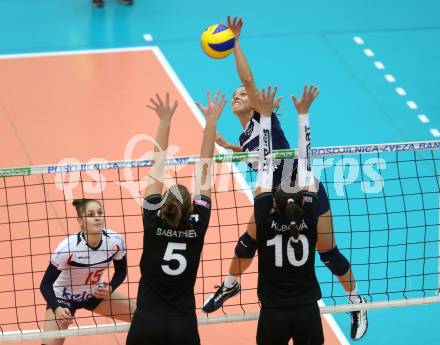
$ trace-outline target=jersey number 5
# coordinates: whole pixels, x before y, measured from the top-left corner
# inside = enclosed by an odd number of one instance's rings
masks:
[[[293,237],[290,237],[287,243],[287,257],[290,264],[296,267],[301,266],[305,264],[308,258],[309,254],[309,244],[307,238],[303,234],[299,234],[298,240],[302,243],[303,251],[303,255],[301,259],[297,260],[294,250],[291,245],[291,241],[293,241]],[[275,246],[275,267],[283,267],[283,257],[282,246],[283,242],[282,239],[282,235],[278,234],[272,239],[267,241],[267,246]]]
[[[174,276],[183,273],[187,266],[187,261],[185,257],[181,254],[174,252],[180,250],[186,250],[186,243],[181,243],[169,242],[164,255],[163,260],[166,261],[177,260],[178,264],[177,268],[172,269],[168,264],[163,264],[162,269],[166,274]]]

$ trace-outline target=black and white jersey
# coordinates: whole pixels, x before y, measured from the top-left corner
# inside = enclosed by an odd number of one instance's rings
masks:
[[[240,145],[243,151],[248,152],[259,152],[260,115],[258,112],[254,112],[254,113],[243,132],[239,138]],[[297,164],[297,160],[274,160],[274,164],[273,187],[276,188],[281,182],[289,177],[296,168]],[[289,143],[281,127],[281,125],[276,114],[272,112],[271,119],[272,147],[273,150],[288,149],[290,148]],[[258,160],[253,160],[248,162],[251,168],[253,168],[256,172],[258,169]],[[283,169],[287,169],[286,170],[283,177]]]
[[[102,230],[101,243],[96,247],[91,247],[87,242],[82,232],[70,236],[60,243],[51,257],[50,261],[61,273],[53,284],[53,289],[57,298],[81,302],[85,301],[93,297],[93,292],[98,288],[98,284],[104,281],[104,273],[109,267],[112,260],[122,260],[126,254],[126,245],[122,236],[116,232],[108,229]]]
[[[203,195],[194,197],[193,211],[178,229],[170,229],[160,217],[160,209],[150,206],[160,204],[162,200],[160,195],[152,195],[145,198],[143,220],[144,230],[143,253],[140,263],[141,277],[138,294],[138,309],[143,310],[148,310],[167,315],[180,315],[194,312],[195,308],[194,289],[204,239],[209,222],[211,207],[211,200]]]
[[[259,151],[260,115],[260,114],[254,111],[254,113],[243,132],[239,138],[240,145],[244,151],[249,152]],[[272,146],[274,150],[283,149],[288,149],[289,145],[276,114],[272,113],[271,117],[272,131],[272,136],[273,144]]]
[[[299,226],[299,240],[302,249],[296,253],[290,243],[292,240],[288,225],[282,223],[279,214],[273,207],[273,197],[271,193],[264,193],[257,196],[254,202],[254,208],[257,230],[258,253],[259,257],[258,296],[264,308],[281,308],[316,302],[321,298],[321,291],[316,277],[314,265],[315,261],[315,249],[317,238],[317,201],[315,193],[303,192],[305,218]]]

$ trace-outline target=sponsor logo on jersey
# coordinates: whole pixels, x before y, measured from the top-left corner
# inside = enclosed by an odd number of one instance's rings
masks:
[[[68,291],[66,287],[64,287],[62,297],[64,299],[72,301],[76,301],[80,302],[88,300],[94,296],[86,291],[81,292],[83,293],[74,294]]]
[[[68,307],[71,307],[71,303],[63,299],[57,299],[57,302]]]

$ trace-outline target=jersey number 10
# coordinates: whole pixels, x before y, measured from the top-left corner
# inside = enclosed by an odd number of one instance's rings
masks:
[[[287,257],[290,264],[296,267],[299,267],[305,264],[308,258],[309,254],[309,244],[306,236],[299,234],[298,241],[302,242],[303,251],[303,255],[301,259],[297,260],[294,250],[291,245],[291,241],[294,241],[291,236],[287,242]],[[282,249],[283,239],[281,234],[277,234],[273,239],[267,241],[267,247],[275,246],[275,267],[283,267],[283,254]]]

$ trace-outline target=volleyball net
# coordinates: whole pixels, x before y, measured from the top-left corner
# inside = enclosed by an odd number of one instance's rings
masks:
[[[439,302],[437,295],[440,284],[440,198],[440,141],[317,148],[312,150],[314,172],[324,185],[330,200],[337,246],[350,262],[358,285],[358,290],[369,302],[361,307],[371,309]],[[142,191],[152,160],[135,161],[96,162],[0,169],[0,342],[62,336],[107,333],[128,330],[128,325],[83,309],[78,311],[73,324],[68,330],[42,334],[46,304],[39,290],[40,283],[49,262],[50,256],[61,241],[80,230],[75,209],[71,203],[74,198],[93,198],[101,201],[105,212],[105,227],[122,234],[127,244],[128,276],[118,290],[128,298],[136,298],[140,275],[138,266],[142,252]],[[248,166],[248,161],[258,157],[250,153],[218,154],[214,157],[212,207],[210,225],[206,236],[195,289],[197,312],[200,324],[246,320],[258,318],[259,306],[257,296],[257,258],[241,278],[242,290],[239,295],[227,301],[220,310],[208,316],[199,310],[204,301],[225,278],[239,236],[244,233],[253,212],[252,196],[255,185],[255,174]],[[349,311],[360,308],[348,304],[346,295],[339,282],[317,257],[316,270],[323,295],[322,313]],[[165,185],[179,183],[193,189],[196,157],[175,157],[167,159]],[[297,153],[293,150],[281,150],[274,153],[276,159],[293,159]],[[113,273],[112,268],[106,272],[105,280],[110,281]]]

